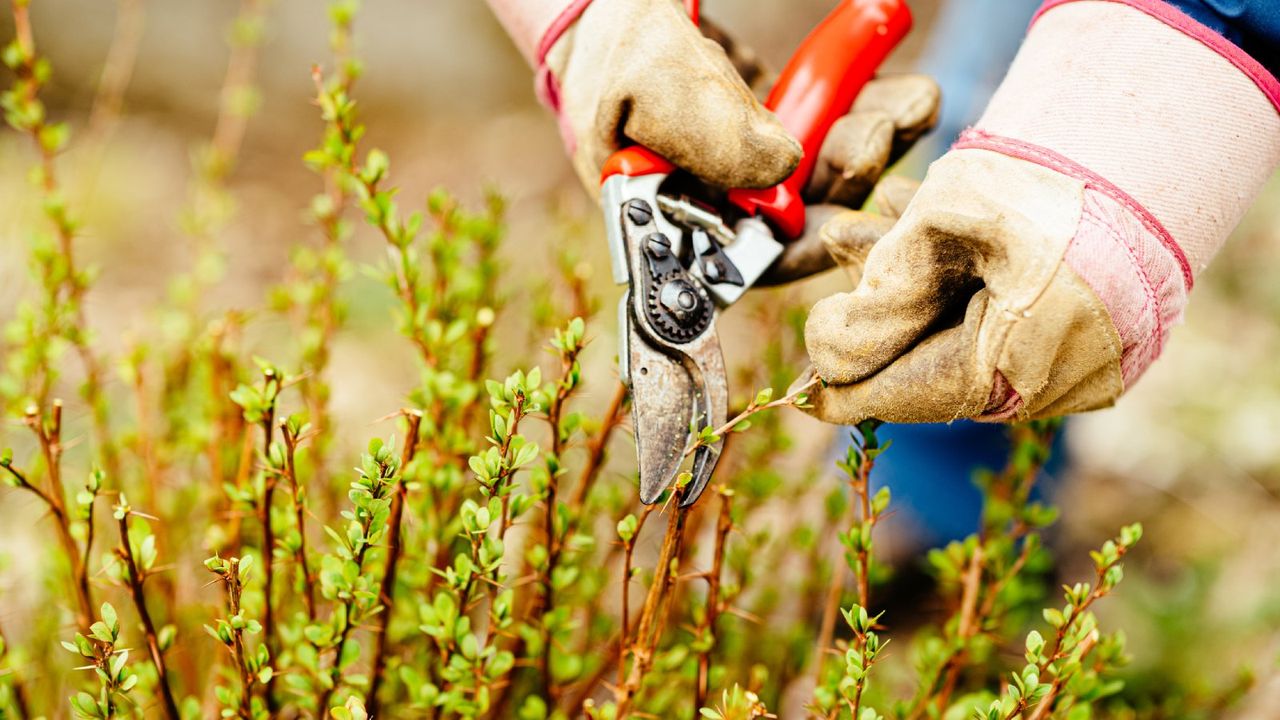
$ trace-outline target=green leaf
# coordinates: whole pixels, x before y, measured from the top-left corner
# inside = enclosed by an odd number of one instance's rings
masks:
[[[100,608],[100,616],[102,620],[112,632],[113,636],[118,633],[119,629],[118,622],[118,616],[113,606],[109,603],[104,602]]]
[[[93,623],[90,628],[90,632],[93,637],[104,643],[114,643],[115,637],[108,626],[103,622],[99,621]]]

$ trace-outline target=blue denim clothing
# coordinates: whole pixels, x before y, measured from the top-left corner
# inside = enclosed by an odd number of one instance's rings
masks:
[[[1165,0],[1202,24],[1220,34],[1247,53],[1274,74],[1280,74],[1280,0]]]
[[[876,433],[881,443],[892,441],[892,447],[879,457],[871,478],[873,489],[888,485],[892,493],[893,522],[907,531],[916,548],[936,547],[963,538],[977,530],[981,514],[982,495],[973,482],[974,472],[985,469],[1000,472],[1008,462],[1011,446],[1006,426],[962,421],[949,424],[884,425]],[[1061,432],[1055,441],[1054,448],[1033,489],[1032,499],[1051,500],[1067,465]],[[842,457],[849,437],[845,432],[845,442],[840,449]]]

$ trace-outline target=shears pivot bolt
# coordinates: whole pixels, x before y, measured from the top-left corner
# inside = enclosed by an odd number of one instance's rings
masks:
[[[626,210],[628,217],[632,223],[638,226],[644,226],[649,224],[652,220],[652,211],[648,204],[641,200],[633,200],[628,203]]]

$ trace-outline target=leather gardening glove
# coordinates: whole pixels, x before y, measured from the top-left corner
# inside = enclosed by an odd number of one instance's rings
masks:
[[[801,148],[752,93],[773,79],[754,54],[704,18],[700,33],[675,0],[489,0],[496,14],[538,72],[539,95],[557,112],[565,144],[583,184],[592,195],[598,193],[601,166],[613,152],[632,141],[649,147],[707,183],[721,188],[770,186],[786,178],[799,161]],[[850,114],[837,123],[829,134],[805,196],[810,206],[806,236],[791,244],[761,283],[787,282],[834,265],[815,231],[840,209],[860,206],[885,167],[937,122],[938,86],[928,77],[912,75],[875,79],[864,88]]]
[[[852,423],[871,417],[894,422],[948,421],[964,417],[998,421],[1041,417],[1111,406],[1161,352],[1171,327],[1180,320],[1190,287],[1280,162],[1280,84],[1263,67],[1221,37],[1164,3],[1132,2],[1051,2],[1045,6],[981,121],[936,163],[897,221],[851,273],[857,289],[824,299],[813,307],[805,331],[813,372],[828,384],[811,392],[812,414],[831,422]],[[885,228],[888,219],[848,212],[829,222],[822,234],[832,244],[871,244]],[[886,205],[893,217],[905,191]]]
[[[538,71],[539,95],[558,115],[564,141],[584,186],[594,195],[598,193],[601,168],[610,155],[624,144],[641,143],[709,184],[721,187],[765,188],[782,180],[798,165],[802,147],[756,99],[717,43],[702,36],[678,2],[671,0],[489,0],[495,11]]]

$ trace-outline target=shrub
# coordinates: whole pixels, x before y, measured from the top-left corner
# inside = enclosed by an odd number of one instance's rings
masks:
[[[182,225],[199,254],[191,273],[177,280],[157,333],[118,358],[103,352],[81,308],[94,279],[77,252],[82,232],[56,169],[70,131],[49,118],[40,96],[51,69],[34,44],[26,0],[13,0],[16,38],[3,52],[17,82],[1,99],[8,123],[35,146],[34,186],[45,215],[29,251],[38,288],[8,326],[3,396],[24,427],[0,459],[10,497],[27,492],[44,513],[41,576],[19,580],[37,587],[47,612],[3,619],[16,644],[0,641],[0,717],[227,717],[702,717],[727,719],[772,717],[771,708],[821,717],[1084,718],[1121,690],[1113,672],[1124,660],[1123,635],[1101,631],[1091,609],[1121,581],[1124,557],[1142,533],[1132,525],[1093,554],[1094,577],[1064,587],[1064,601],[1043,608],[1050,563],[1041,538],[1057,513],[1030,497],[1058,424],[1019,426],[1008,467],[978,478],[987,498],[979,531],[928,556],[945,616],[890,638],[894,624],[911,622],[884,598],[895,570],[876,559],[875,529],[892,520],[889,490],[870,484],[880,445],[874,422],[861,425],[832,485],[819,461],[802,461],[788,425],[772,408],[804,402],[802,393],[775,400],[767,388],[747,397],[730,426],[702,429],[700,443],[731,432],[716,484],[694,509],[679,508],[680,482],[656,506],[638,507],[633,486],[605,475],[610,452],[626,461],[626,392],[616,381],[604,404],[584,395],[584,350],[594,339],[596,299],[567,255],[559,279],[536,290],[534,326],[556,317],[543,362],[522,361],[520,341],[494,332],[520,273],[507,272],[497,254],[505,232],[499,197],[472,211],[441,190],[417,212],[400,209],[387,154],[368,149],[352,88],[361,68],[351,51],[355,1],[331,5],[333,68],[312,71],[324,134],[305,158],[320,187],[308,211],[319,239],[300,243],[270,300],[270,310],[292,322],[291,346],[269,361],[243,346],[244,311],[209,314],[199,298],[221,280],[218,238],[231,206],[226,185],[252,104],[252,78],[230,73],[217,134],[195,158],[195,182]],[[330,404],[332,343],[347,321],[341,289],[351,276],[352,219],[360,216],[382,238],[387,259],[367,270],[386,284],[398,332],[416,355],[419,380],[355,459],[346,454]],[[770,301],[744,309],[780,331],[736,377],[738,387],[780,386],[801,365],[800,315]],[[246,0],[233,37],[242,65],[256,49],[260,3]],[[68,414],[58,396],[78,376],[81,389]],[[113,397],[105,380],[117,372],[133,397]],[[87,446],[68,456],[80,432],[86,414]]]

